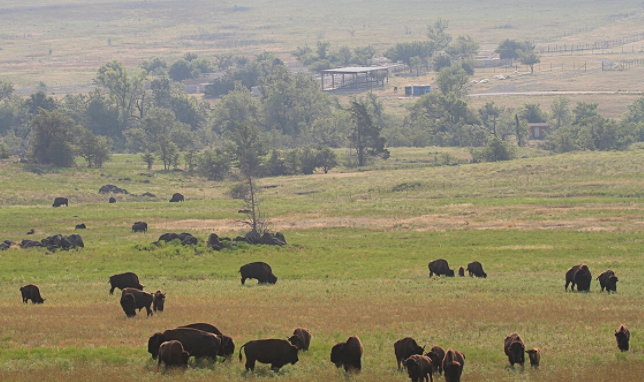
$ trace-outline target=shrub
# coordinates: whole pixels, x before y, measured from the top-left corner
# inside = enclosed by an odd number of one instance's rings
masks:
[[[249,186],[245,183],[236,183],[229,189],[228,194],[234,199],[240,200],[244,200],[246,197],[250,192]]]

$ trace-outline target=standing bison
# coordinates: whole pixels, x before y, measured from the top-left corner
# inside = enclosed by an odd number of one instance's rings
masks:
[[[463,266],[460,266],[458,270],[458,273],[459,277],[464,277],[465,275],[465,270]]]
[[[230,358],[234,353],[235,349],[235,345],[232,337],[227,336],[222,334],[220,330],[213,325],[205,323],[196,323],[191,325],[182,326],[182,328],[190,328],[199,330],[217,335],[220,338],[221,342],[218,353],[219,356],[226,358]]]
[[[431,359],[425,356],[419,355],[412,355],[404,361],[403,365],[407,369],[409,377],[412,382],[433,382],[432,372],[433,368]]]
[[[126,272],[128,273],[119,274],[111,276],[108,283],[111,284],[110,294],[113,294],[115,288],[118,288],[122,290],[126,288],[132,288],[142,290],[144,289],[144,286],[139,283],[139,278],[135,273],[131,272]]]
[[[291,344],[295,346],[300,350],[308,351],[309,349],[311,338],[311,334],[310,330],[303,328],[296,328],[294,331],[292,336],[287,339]]]
[[[154,297],[151,293],[145,292],[138,289],[132,288],[126,288],[122,290],[122,300],[126,294],[130,294],[134,296],[136,310],[137,308],[140,312],[145,307],[148,316],[153,315],[153,312],[151,307]]]
[[[432,261],[428,265],[429,271],[429,275],[430,279],[435,273],[438,276],[445,275],[449,277],[454,277],[455,274],[453,270],[449,268],[448,262],[443,259],[439,259]]]
[[[257,279],[259,284],[267,284],[265,283],[274,284],[277,282],[277,278],[272,272],[271,266],[266,263],[262,262],[255,262],[244,265],[240,268],[239,273],[241,273],[241,284],[244,285],[246,279]]]
[[[571,291],[573,291],[576,284],[577,288],[577,291],[589,291],[592,278],[591,274],[588,268],[585,264],[581,264],[571,267],[566,273],[566,279],[565,290],[567,290],[569,284],[571,284]]]
[[[630,350],[629,349],[630,332],[629,330],[626,326],[622,324],[615,333],[615,335],[617,342],[618,347],[622,352]]]
[[[509,362],[512,367],[516,363],[521,364],[519,365],[524,366],[524,362],[525,344],[524,342],[518,333],[512,333],[505,338],[504,343],[504,349],[505,353],[508,357]]]
[[[619,281],[617,277],[615,276],[610,276],[608,279],[606,287],[606,291],[609,293],[611,292],[615,292],[616,294],[616,283]]]
[[[179,193],[175,193],[171,198],[169,201],[170,202],[184,202],[184,197],[183,195]]]
[[[143,233],[147,232],[148,227],[146,222],[135,222],[132,226],[132,231],[136,233],[137,232],[143,232]]]
[[[164,310],[164,304],[166,299],[166,295],[160,290],[158,290],[154,293],[153,298],[153,311],[155,312],[160,311],[158,312],[163,312]]]
[[[56,197],[52,206],[55,207],[59,207],[64,205],[68,207],[68,199],[63,197]]]
[[[442,366],[444,375],[447,382],[460,382],[462,372],[464,365],[465,357],[463,353],[457,350],[449,348],[446,353],[443,362]]]
[[[153,359],[157,359],[162,344],[167,341],[176,340],[181,342],[184,350],[196,358],[208,358],[215,360],[218,353],[221,342],[220,338],[213,334],[194,329],[186,328],[178,328],[164,331],[163,333],[158,332],[152,335],[148,341],[148,351],[152,356]]]
[[[443,371],[442,366],[443,360],[445,356],[445,351],[440,345],[436,345],[431,348],[430,352],[424,354],[431,359],[433,367],[433,372],[437,372],[442,375]]]
[[[181,342],[176,340],[169,341],[163,342],[159,348],[158,362],[158,366],[164,363],[166,369],[170,367],[177,367],[186,368],[187,366],[190,355],[189,353],[185,351]]]
[[[470,262],[467,267],[467,271],[468,271],[470,277],[475,276],[481,278],[485,278],[488,276],[487,275],[484,271],[481,263],[477,261],[473,261],[475,262]]]
[[[355,335],[348,338],[349,339],[345,342],[338,343],[332,347],[330,360],[339,368],[344,367],[345,371],[349,371],[353,370],[357,371],[361,371],[361,360],[364,349],[360,339]]]
[[[398,368],[399,370],[401,367],[401,363],[406,359],[414,355],[422,355],[425,347],[422,347],[417,344],[416,340],[411,337],[406,337],[396,341],[394,344],[394,350]]]
[[[278,339],[266,339],[262,340],[256,340],[250,341],[241,346],[239,353],[239,361],[243,360],[241,352],[243,348],[246,358],[245,369],[254,371],[255,366],[255,362],[271,364],[271,369],[276,371],[287,364],[294,364],[298,362],[298,348],[290,343],[286,340]]]
[[[536,368],[538,368],[540,364],[540,350],[537,348],[533,348],[525,351],[528,354],[531,366],[531,367]]]
[[[23,303],[28,303],[28,300],[32,300],[32,304],[40,304],[44,303],[45,299],[43,299],[40,293],[39,287],[33,284],[29,284],[20,288]]]
[[[122,295],[120,301],[121,306],[124,312],[128,318],[135,317],[136,315],[136,300],[133,294],[131,293],[122,293]]]
[[[607,270],[599,275],[597,278],[598,279],[600,284],[601,292],[603,292],[606,287],[607,287],[609,278],[612,276],[616,276],[612,270]]]

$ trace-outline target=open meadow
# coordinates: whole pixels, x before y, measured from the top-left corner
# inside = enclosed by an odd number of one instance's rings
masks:
[[[462,381],[638,381],[644,371],[643,212],[644,151],[581,153],[549,156],[535,150],[523,149],[524,159],[501,163],[436,166],[436,158],[447,152],[457,161],[468,161],[468,150],[432,148],[392,150],[392,157],[361,172],[337,169],[326,174],[261,179],[262,199],[273,230],[284,233],[288,247],[241,246],[216,252],[203,245],[210,232],[232,237],[244,232],[238,223],[240,202],[227,197],[228,183],[209,182],[186,173],[154,169],[152,178],[138,156],[118,155],[101,169],[45,169],[43,176],[29,172],[32,166],[0,161],[0,239],[23,240],[32,227],[38,240],[56,233],[70,235],[76,223],[85,223],[85,249],[51,252],[44,249],[9,249],[0,255],[0,381],[126,380],[297,380],[344,381],[347,377],[328,360],[333,344],[357,333],[365,347],[362,373],[348,378],[356,381],[406,381],[407,375],[396,370],[393,341],[409,335],[428,348],[435,344],[460,350],[467,356]],[[222,363],[193,362],[185,373],[159,371],[147,352],[147,339],[155,332],[194,322],[210,322],[235,339],[237,349],[250,339],[287,337],[296,326],[307,327],[313,334],[311,349],[275,375],[261,363],[253,375],[236,359]],[[167,295],[166,310],[151,317],[126,318],[119,304],[119,292],[109,296],[108,276],[127,271],[137,272],[147,291],[162,289]],[[564,275],[569,266],[585,262],[595,277],[608,268],[614,270],[620,280],[616,294],[600,293],[598,282],[593,280],[590,293],[564,293]],[[516,330],[530,347],[542,349],[541,369],[510,368],[503,352],[503,338]],[[454,269],[478,259],[488,273],[488,279],[428,277],[427,262],[439,258],[446,258]],[[280,280],[273,286],[259,286],[252,280],[240,286],[238,267],[253,261],[267,261]],[[201,240],[196,247],[150,245],[164,232],[190,232]],[[21,304],[19,287],[28,283],[38,284],[46,301],[43,305]],[[135,194],[150,192],[158,197],[117,196],[115,205],[97,191],[103,184],[115,184]],[[622,322],[631,328],[631,352],[619,353],[613,333]],[[147,233],[131,233],[130,224],[141,219],[150,225]],[[51,208],[55,196],[69,197],[70,207]],[[185,203],[167,203],[174,191],[186,195]]]

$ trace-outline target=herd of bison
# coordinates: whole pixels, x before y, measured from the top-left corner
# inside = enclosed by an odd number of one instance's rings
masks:
[[[195,323],[155,333],[148,339],[148,353],[166,367],[187,367],[189,357],[215,359],[219,356],[229,360],[233,356],[235,349],[233,338],[223,334],[216,326],[206,323]],[[428,353],[412,337],[406,337],[394,342],[394,351],[399,370],[404,367],[412,381],[433,381],[433,374],[444,375],[446,382],[460,382],[466,356],[461,352],[450,347],[447,351],[435,344]],[[239,348],[239,360],[242,361],[242,348],[246,357],[245,369],[253,371],[256,362],[268,364],[276,371],[285,365],[298,363],[298,353],[309,349],[312,333],[306,328],[297,328],[288,339],[265,339],[249,341]],[[143,291],[144,287],[135,273],[129,272],[109,277],[110,295],[117,288],[122,290],[120,304],[127,317],[133,317],[145,307],[148,316],[164,310],[165,294],[158,289],[154,294]],[[330,360],[339,368],[343,368],[348,372],[360,371],[364,348],[358,336],[353,335],[345,342],[337,343],[331,348]],[[518,333],[512,333],[503,340],[504,352],[513,368],[515,364],[524,365],[526,352],[532,367],[539,367],[541,355],[538,348],[526,349],[525,342]],[[239,271],[242,285],[248,279],[257,279],[260,284],[275,284],[277,279],[269,265],[263,262],[255,262],[242,266]],[[591,272],[585,264],[572,266],[566,273],[565,291],[572,283],[571,292],[576,286],[578,291],[589,291],[592,278]],[[429,277],[440,276],[454,277],[455,273],[446,260],[440,259],[428,263]],[[618,280],[613,271],[607,270],[598,277],[601,291],[616,292],[616,284]],[[20,288],[24,302],[41,303],[45,301],[36,285],[30,284]],[[620,351],[629,351],[630,330],[622,324],[614,333]],[[457,272],[463,278],[466,269],[471,277],[487,277],[480,262],[474,260],[465,268],[461,266]]]

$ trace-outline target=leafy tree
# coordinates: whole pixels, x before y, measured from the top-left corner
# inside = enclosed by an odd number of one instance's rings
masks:
[[[497,125],[498,121],[505,109],[504,107],[495,105],[494,102],[487,102],[484,106],[479,109],[479,114],[482,122],[482,126],[492,137],[498,138],[499,136],[497,132]]]
[[[183,156],[184,162],[188,170],[191,171],[193,170],[193,167],[197,158],[196,151],[193,149],[189,149],[191,150],[186,151]]]
[[[169,79],[165,78],[160,79],[156,79],[152,80],[150,84],[150,88],[152,92],[152,96],[154,103],[155,107],[169,108],[172,96],[171,84]]]
[[[495,52],[499,54],[501,59],[509,59],[514,60],[519,59],[521,53],[526,51],[534,50],[531,44],[527,42],[521,42],[514,40],[506,39],[498,46]]]
[[[478,52],[480,45],[469,35],[464,36],[460,35],[446,50],[446,53],[453,58],[458,59],[469,59],[475,56]]]
[[[451,59],[448,55],[440,54],[434,58],[433,63],[434,69],[435,71],[439,71],[442,69],[446,67],[450,67],[452,65],[451,60]]]
[[[541,123],[545,122],[548,118],[548,114],[540,109],[540,104],[528,104],[523,104],[523,109],[520,114],[521,114],[521,118],[525,119],[529,123]]]
[[[594,102],[595,103],[578,102],[576,106],[573,110],[574,119],[573,122],[574,125],[581,125],[588,124],[594,119],[599,116],[597,109],[600,103]]]
[[[9,97],[14,91],[14,88],[12,83],[0,80],[0,101],[4,100],[4,99]]]
[[[143,161],[146,163],[147,167],[148,170],[152,170],[153,162],[154,164],[155,159],[154,155],[148,151],[141,155]]]
[[[570,99],[564,96],[559,96],[552,101],[551,109],[552,117],[554,121],[553,128],[558,129],[564,126],[568,126],[572,121],[572,114],[570,108]]]
[[[111,149],[113,142],[109,138],[101,136],[97,136],[87,129],[83,129],[78,147],[78,154],[85,159],[89,167],[101,168],[103,164],[111,158]]]
[[[220,102],[216,104],[213,115],[212,123],[214,130],[221,134],[234,131],[238,124],[246,121],[252,123],[257,123],[258,119],[259,108],[257,103],[253,98],[251,92],[238,81],[235,85],[235,90],[222,97]]]
[[[449,21],[439,18],[432,24],[428,25],[427,30],[427,36],[435,49],[438,51],[442,51],[446,49],[449,45],[453,38],[445,32],[448,27]]]
[[[316,157],[316,161],[317,167],[321,167],[326,175],[331,169],[332,169],[338,166],[337,157],[336,153],[332,149],[328,147],[319,147],[317,151]]]
[[[528,51],[522,52],[519,53],[519,58],[520,62],[524,65],[530,66],[531,70],[531,73],[534,73],[534,65],[540,63],[540,57],[537,53],[532,50]]]
[[[415,56],[410,59],[410,63],[411,67],[416,69],[416,75],[419,76],[419,72],[420,68],[423,64],[423,59],[417,56]]]
[[[349,141],[352,148],[356,151],[358,159],[358,166],[364,166],[368,157],[380,156],[384,159],[389,158],[389,152],[385,147],[386,139],[380,135],[380,128],[374,125],[371,115],[368,112],[364,102],[355,100],[351,102],[349,109],[354,119],[354,126],[349,136]]]
[[[194,72],[190,62],[184,59],[180,59],[172,63],[168,69],[168,74],[171,79],[178,82],[188,79],[198,77],[198,73]]]
[[[74,145],[79,134],[81,128],[75,124],[74,120],[58,111],[51,111],[41,110],[31,121],[34,131],[34,136],[31,145],[30,156],[39,163],[44,164],[52,164],[59,167],[70,167],[74,165],[75,149]]]
[[[374,48],[370,45],[367,46],[357,47],[354,50],[355,55],[351,58],[351,62],[358,65],[368,66],[372,64],[372,59],[376,52]]]
[[[283,62],[273,55],[269,53],[265,53],[257,56],[253,62],[247,64],[241,69],[234,71],[230,71],[225,77],[214,80],[205,87],[205,97],[218,97],[226,94],[235,89],[236,82],[240,82],[245,87],[250,90],[254,86],[258,85],[258,81],[273,72],[276,67],[284,66]]]
[[[317,45],[317,49],[316,52],[319,59],[326,59],[327,57],[327,52],[331,44],[328,42],[318,41],[316,45]]]
[[[52,97],[48,97],[43,91],[39,91],[32,94],[26,99],[25,105],[31,115],[35,115],[39,113],[41,109],[47,111],[53,111],[57,106],[56,100]]]
[[[407,43],[399,43],[387,50],[384,54],[384,56],[393,61],[401,61],[412,68],[411,59],[414,57],[420,57],[422,60],[432,56],[434,49],[433,42],[417,41]]]
[[[229,153],[225,150],[221,148],[215,148],[217,149],[204,151],[199,157],[197,170],[198,174],[205,177],[210,180],[217,181],[223,181],[232,168],[231,159]]]
[[[172,142],[168,136],[164,134],[158,137],[157,148],[157,155],[159,159],[163,164],[165,170],[169,170],[172,165],[176,163],[176,159],[178,154],[178,149],[176,143]]]
[[[439,88],[444,95],[451,93],[461,96],[466,93],[465,86],[470,78],[461,65],[453,65],[450,67],[441,69],[437,77],[436,82]]]
[[[139,121],[138,127],[128,129],[124,133],[129,146],[132,150],[139,151],[155,151],[160,137],[164,136],[172,141],[182,150],[188,149],[193,147],[197,138],[189,125],[179,122],[172,111],[165,109],[155,108],[150,110],[147,116]]]
[[[139,66],[148,73],[164,73],[167,66],[167,63],[163,60],[157,57],[154,57],[149,60],[143,60]]]
[[[0,142],[0,160],[10,158],[11,154],[11,152],[8,146],[7,146],[5,142],[1,141]]]
[[[470,149],[474,162],[492,162],[510,160],[516,158],[516,149],[500,139],[495,137],[484,147],[479,149]]]
[[[264,168],[266,175],[271,176],[279,176],[286,175],[287,171],[285,161],[279,151],[272,149],[267,159]]]
[[[95,80],[98,84],[106,88],[113,103],[116,107],[121,125],[125,126],[130,117],[138,119],[145,117],[150,100],[146,99],[147,93],[145,89],[145,81],[147,73],[144,69],[131,76],[120,62],[116,61],[112,61],[107,63],[99,69]]]

